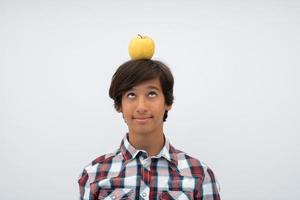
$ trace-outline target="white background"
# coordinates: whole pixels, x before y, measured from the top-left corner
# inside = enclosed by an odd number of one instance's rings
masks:
[[[10,200],[21,199],[60,199],[69,200],[78,199],[77,179],[84,166],[100,155],[114,151],[119,145],[127,129],[120,114],[115,111],[108,93],[111,77],[118,66],[129,59],[127,48],[130,40],[139,33],[151,36],[156,41],[156,51],[153,58],[163,61],[172,69],[175,79],[175,102],[165,125],[165,133],[174,146],[207,163],[214,171],[221,186],[222,199],[231,200],[300,199],[299,178],[300,122],[299,117],[300,105],[299,59],[300,45],[300,1],[160,1],[22,1],[0,0],[0,178],[0,199]]]

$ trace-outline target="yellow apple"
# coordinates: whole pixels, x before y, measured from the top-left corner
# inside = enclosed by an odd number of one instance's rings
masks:
[[[154,53],[155,47],[154,41],[149,37],[147,36],[143,36],[139,34],[137,35],[139,36],[134,37],[131,41],[128,48],[130,57],[134,60],[141,59],[151,59]]]

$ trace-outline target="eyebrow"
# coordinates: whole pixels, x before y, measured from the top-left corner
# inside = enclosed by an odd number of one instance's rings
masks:
[[[149,86],[146,88],[151,89],[159,90],[159,88],[155,86]]]
[[[147,89],[150,89],[159,90],[159,88],[155,86],[151,85],[147,86]],[[133,87],[127,91],[133,90],[137,89],[135,88],[137,87]]]

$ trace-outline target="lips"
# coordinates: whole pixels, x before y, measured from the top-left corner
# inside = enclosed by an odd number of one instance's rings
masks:
[[[150,116],[141,116],[139,117],[138,115],[137,117],[133,117],[133,120],[137,121],[139,123],[145,123],[152,119],[154,117]]]
[[[133,117],[133,119],[142,119],[140,120],[144,119],[153,118],[150,116],[148,117]]]

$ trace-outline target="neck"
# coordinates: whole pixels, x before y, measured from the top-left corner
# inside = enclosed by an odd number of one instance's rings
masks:
[[[154,156],[158,154],[160,152],[164,145],[164,137],[163,130],[161,130],[151,133],[137,133],[129,131],[129,141],[131,145],[135,148],[139,150],[146,150],[149,156]]]

